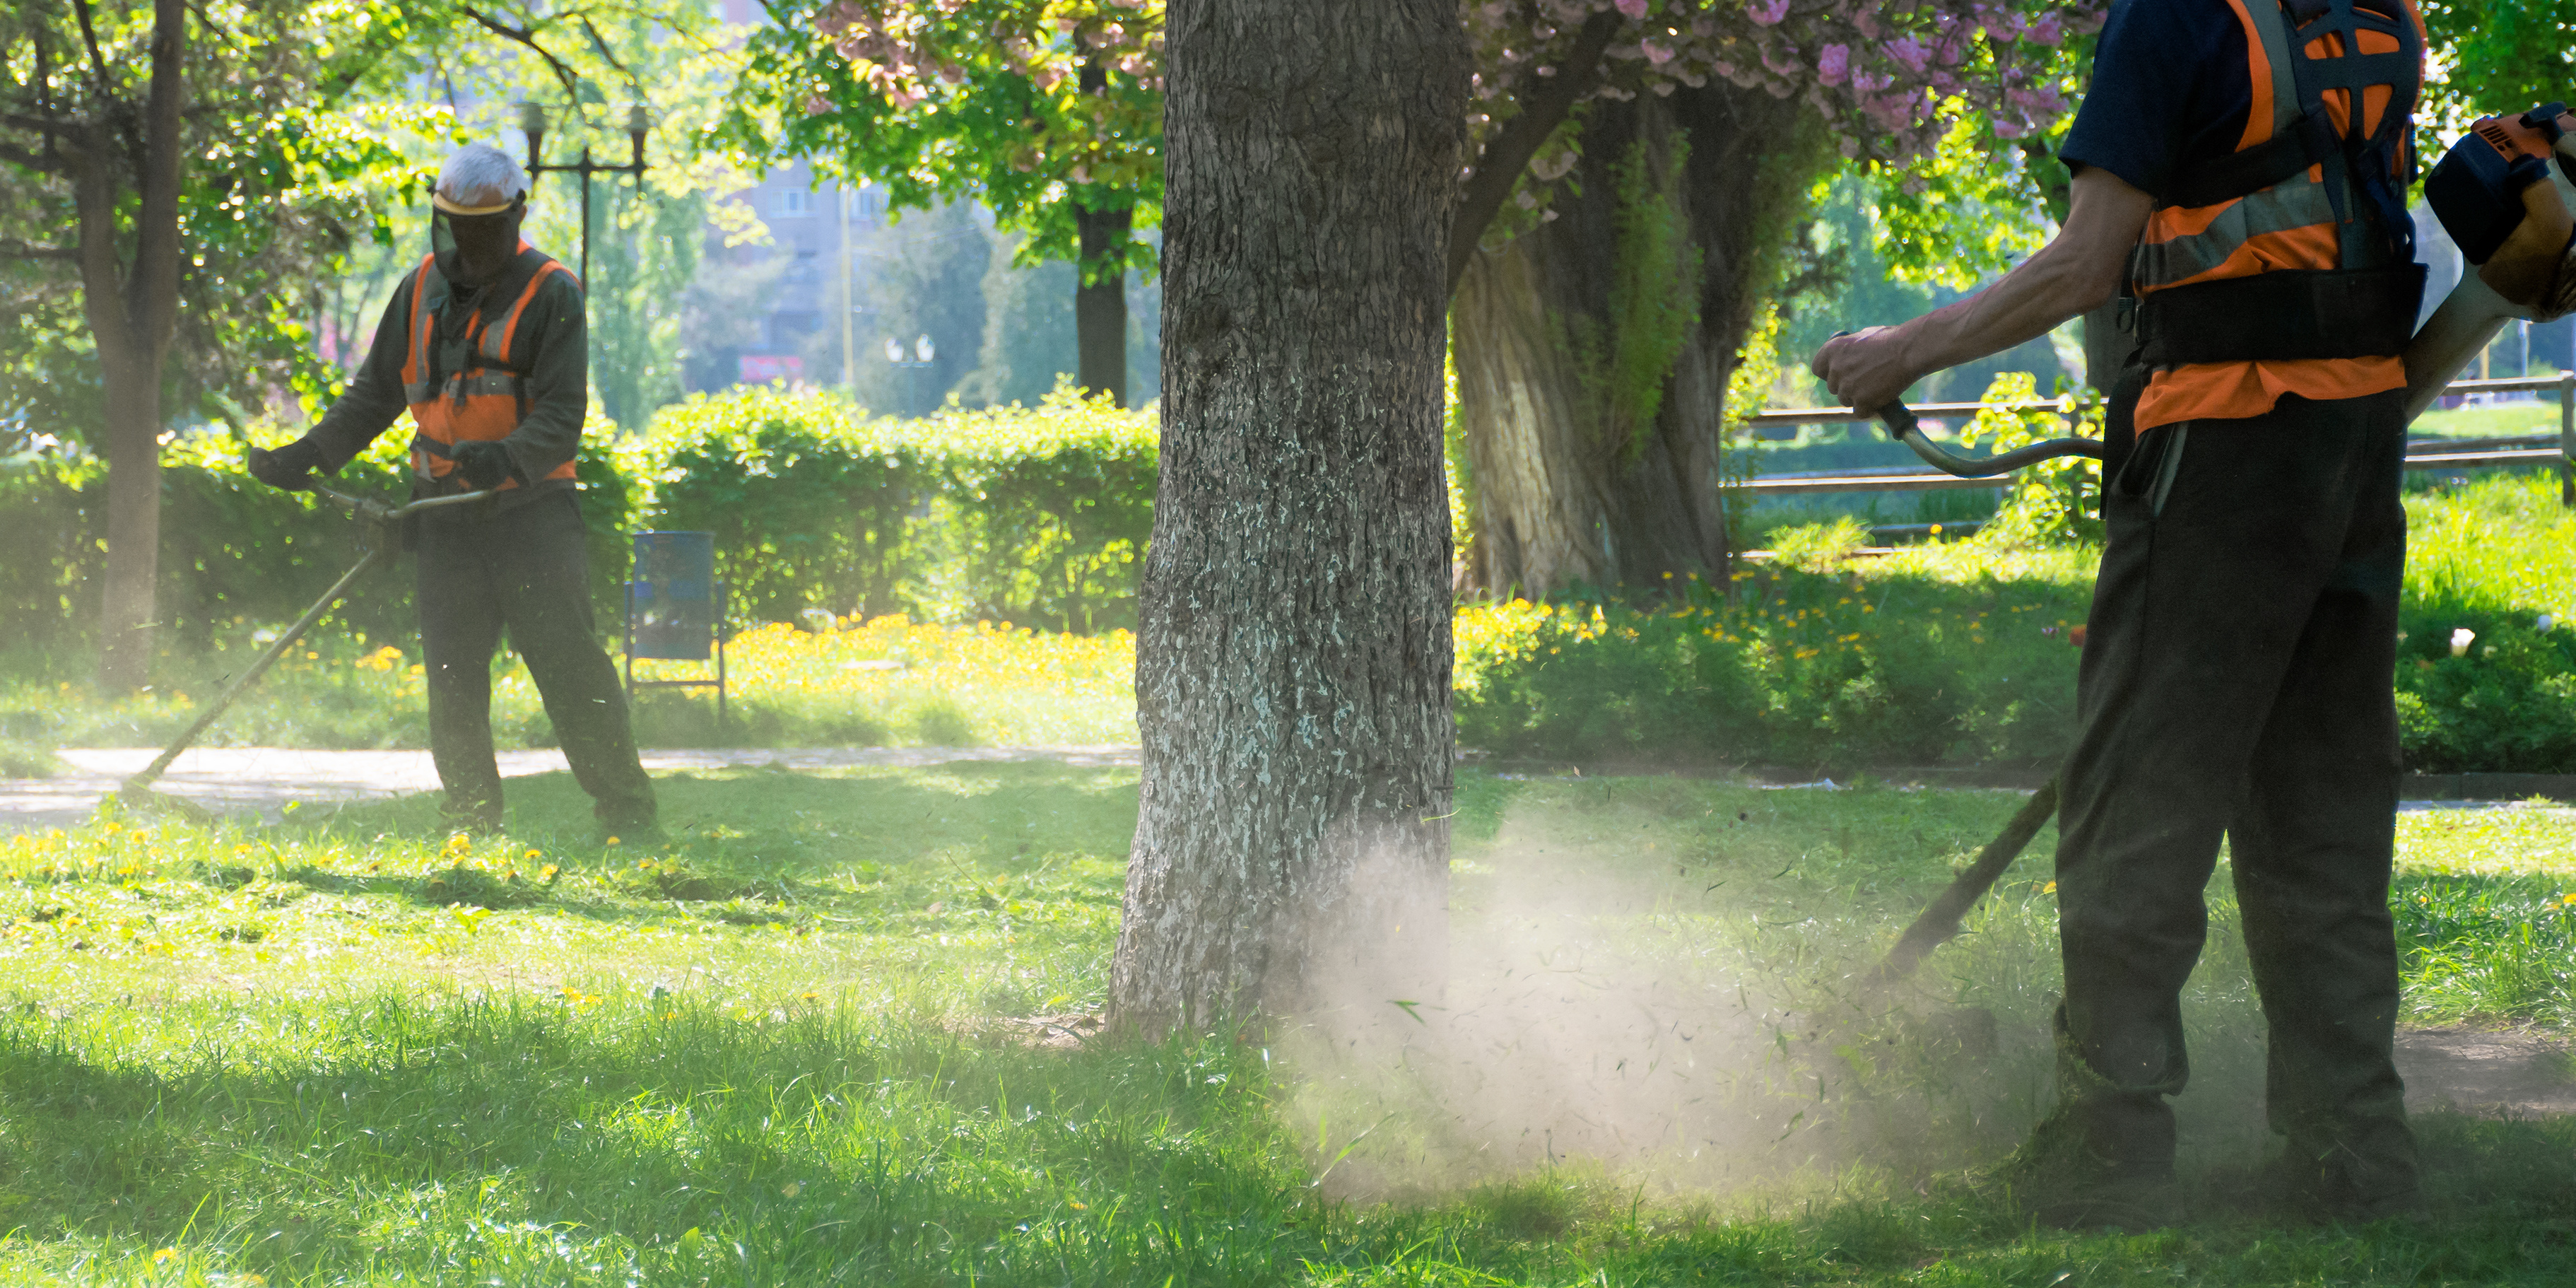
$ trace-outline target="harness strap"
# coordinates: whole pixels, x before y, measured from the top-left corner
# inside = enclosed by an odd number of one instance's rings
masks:
[[[2269,360],[2332,359],[2397,356],[2405,352],[2420,308],[2427,270],[2419,263],[2369,269],[2318,271],[2276,271],[2169,288],[2145,297],[2137,306],[2140,363],[2153,367],[2246,360],[2250,354]]]
[[[2174,180],[2164,198],[2168,205],[2187,208],[2205,207],[2240,198],[2286,180],[2338,153],[2341,142],[2329,117],[2323,112],[2301,112],[2265,143],[2206,162]]]

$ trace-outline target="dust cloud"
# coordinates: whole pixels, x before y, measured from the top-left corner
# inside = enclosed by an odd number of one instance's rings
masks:
[[[2045,1033],[1937,1004],[1925,993],[1862,998],[1853,984],[1895,930],[1841,909],[1796,910],[1727,898],[1726,873],[1644,862],[1636,855],[1513,842],[1507,825],[1504,842],[1452,876],[1447,985],[1438,998],[1391,997],[1371,978],[1328,981],[1322,1004],[1275,1032],[1270,1055],[1285,1066],[1280,1111],[1330,1194],[1361,1200],[1440,1193],[1557,1167],[1594,1172],[1625,1185],[1705,1191],[1833,1174],[1859,1164],[1912,1176],[2007,1150],[2044,1106],[2049,1056]]]

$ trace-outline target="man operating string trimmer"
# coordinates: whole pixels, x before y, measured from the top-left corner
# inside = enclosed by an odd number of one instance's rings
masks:
[[[596,641],[573,462],[586,411],[586,326],[582,288],[570,272],[520,238],[529,183],[518,165],[496,147],[474,143],[447,158],[433,193],[432,252],[398,285],[356,377],[310,433],[283,448],[250,454],[249,472],[271,486],[297,490],[346,464],[409,408],[416,428],[410,451],[415,499],[494,488],[495,498],[418,515],[416,596],[423,629],[432,752],[454,823],[492,831],[504,824],[503,796],[489,728],[490,663],[504,627],[533,676],[571,768],[606,831],[633,834],[655,826],[655,793],[640,765],[616,671]]]
[[[2120,295],[2134,349],[2111,385],[2103,506],[2108,534],[2079,675],[2078,740],[2062,772],[2058,877],[2064,974],[2057,1109],[2002,1172],[2033,1215],[2055,1225],[2145,1227],[2165,1220],[2175,1158],[2171,1097],[2188,1077],[2178,997],[2206,936],[2202,891],[2226,835],[2269,1036],[2268,1117],[2285,1144],[2266,1191],[2316,1216],[2366,1220],[2420,1211],[2415,1151],[2391,1054],[2399,988],[2388,899],[2399,757],[2391,680],[2405,533],[2400,504],[2407,349],[2422,294],[2406,197],[2424,31],[2409,0],[2120,0],[2101,36],[2090,90],[2061,154],[2074,173],[2070,217],[2047,247],[1985,291],[1913,322],[1834,339],[1814,356],[1813,371],[1850,407],[1888,408],[1922,375],[2014,346]],[[2556,310],[2571,222],[2553,187],[2524,166],[2513,233],[2485,259],[2484,281],[2515,301]]]

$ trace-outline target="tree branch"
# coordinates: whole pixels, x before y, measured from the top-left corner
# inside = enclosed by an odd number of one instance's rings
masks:
[[[197,0],[188,0],[187,7],[205,27],[223,39],[225,43],[237,50],[241,49],[240,42],[211,18]]]
[[[532,29],[512,27],[469,5],[458,5],[459,11],[491,32],[535,52],[548,66],[570,96],[577,102],[579,77],[565,64],[539,43]]]
[[[90,0],[73,0],[79,28],[90,59],[103,109],[102,116],[118,125],[126,145],[130,164],[139,170],[146,164],[143,141],[136,133],[123,101],[116,95],[113,82],[95,34]]]
[[[79,259],[79,250],[73,247],[31,245],[13,240],[0,240],[0,257],[24,260],[55,260],[77,263]]]
[[[68,176],[74,172],[72,166],[57,155],[42,153],[0,140],[0,159],[34,172]]]
[[[617,59],[604,39],[586,15],[577,19],[599,54],[608,64],[629,82],[631,90],[635,93],[639,101],[645,96],[640,82],[630,70]]]
[[[95,32],[89,0],[73,0],[78,26],[91,61],[95,81],[102,99],[113,102],[115,98],[112,81]]]
[[[1577,33],[1570,54],[1557,65],[1554,77],[1540,77],[1534,65],[1516,95],[1521,110],[1487,140],[1467,179],[1451,231],[1447,265],[1448,291],[1453,294],[1482,236],[1537,151],[1578,102],[1599,83],[1602,57],[1622,19],[1615,10],[1602,10],[1591,15]]]

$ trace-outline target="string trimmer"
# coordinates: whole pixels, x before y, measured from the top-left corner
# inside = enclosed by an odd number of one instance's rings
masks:
[[[322,617],[345,597],[358,580],[397,547],[396,524],[410,515],[435,508],[465,505],[494,495],[489,490],[415,501],[398,507],[312,485],[308,490],[339,506],[361,521],[362,557],[269,646],[245,672],[231,681],[191,724],[144,769],[124,781],[115,796],[121,804],[203,812],[193,805],[151,790],[151,786],[170,765]]]

